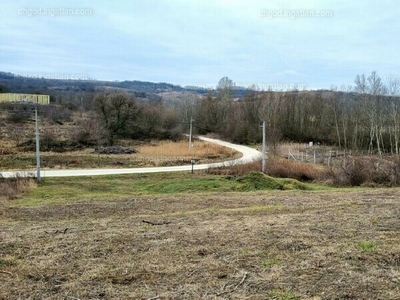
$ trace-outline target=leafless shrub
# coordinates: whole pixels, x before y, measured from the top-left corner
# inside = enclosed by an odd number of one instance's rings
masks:
[[[7,120],[11,123],[23,123],[27,121],[30,117],[31,113],[26,111],[20,110],[21,111],[17,111],[9,112]]]
[[[40,116],[43,116],[48,120],[54,123],[60,124],[60,125],[71,120],[72,112],[71,110],[65,107],[60,106],[56,105],[43,105],[39,107],[38,112]]]
[[[46,128],[40,134],[40,142],[41,150],[45,151],[51,149],[57,139],[56,131]]]
[[[390,165],[392,164],[390,161],[377,158],[373,158],[370,162],[370,166],[371,172],[369,173],[370,175],[370,181],[373,183],[380,185],[390,186],[395,185],[394,179],[391,173]]]
[[[13,127],[13,131],[11,135],[10,134],[10,138],[14,141],[16,145],[20,144],[23,139],[25,138],[26,134],[26,132],[22,126],[14,125]]]
[[[347,179],[348,183],[352,186],[359,186],[367,182],[368,181],[368,177],[367,170],[369,166],[364,162],[358,159],[356,159],[345,168],[343,170],[346,175],[347,175]]]
[[[13,123],[23,123],[29,121],[33,114],[32,106],[28,104],[23,103],[19,103],[3,102],[4,103],[0,103],[0,109],[6,112],[7,120],[8,122]]]
[[[360,186],[364,185],[371,186],[394,186],[400,183],[398,176],[397,167],[400,171],[400,165],[394,162],[371,156],[367,156],[363,157],[357,157],[350,160],[345,165],[340,168],[331,169],[331,173],[334,185],[341,186]]]
[[[68,138],[74,143],[90,146],[102,144],[102,139],[104,135],[103,128],[98,120],[93,116],[89,114],[89,117],[76,120],[77,129],[71,132]]]
[[[390,170],[392,174],[392,183],[397,186],[399,186],[400,184],[400,158],[396,158],[392,163],[390,167]]]

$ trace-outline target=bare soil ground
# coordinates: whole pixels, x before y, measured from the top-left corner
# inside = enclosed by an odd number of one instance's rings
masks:
[[[12,201],[0,202],[0,299],[400,299],[400,221],[399,189],[354,189],[337,191],[281,191],[246,193],[204,194],[132,197],[120,200],[93,200],[70,204],[50,204],[42,206],[25,206]]]

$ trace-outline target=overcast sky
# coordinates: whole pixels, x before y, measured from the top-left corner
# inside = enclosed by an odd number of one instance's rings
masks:
[[[41,76],[49,78],[116,80],[137,80],[209,87],[216,85],[221,77],[227,76],[239,85],[249,86],[256,83],[261,89],[271,85],[274,89],[296,86],[307,88],[329,88],[333,85],[352,85],[357,74],[370,74],[374,69],[384,79],[400,75],[400,4],[396,1],[347,1],[311,1],[253,1],[249,0],[159,1],[154,0],[118,1],[21,1],[15,0],[2,3],[2,12],[0,20],[0,70],[28,76]]]

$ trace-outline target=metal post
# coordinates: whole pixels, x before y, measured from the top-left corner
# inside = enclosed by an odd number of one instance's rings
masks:
[[[193,158],[191,161],[191,172],[193,175],[194,171],[194,167],[195,161]]]
[[[37,174],[37,182],[39,183],[41,182],[40,171],[40,149],[39,140],[39,136],[38,119],[37,108],[35,105],[35,121],[36,139],[36,156]]]
[[[262,121],[263,140],[262,143],[262,172],[265,173],[266,171],[266,138],[266,134],[265,121]]]

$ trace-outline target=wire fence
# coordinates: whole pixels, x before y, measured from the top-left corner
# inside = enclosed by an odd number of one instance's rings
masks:
[[[287,149],[285,156],[287,159],[302,162],[315,164],[319,164],[328,166],[345,166],[356,158],[365,157],[375,157],[383,159],[389,159],[395,155],[388,153],[389,154],[372,155],[366,150],[345,150],[331,149],[324,147],[320,147],[316,147]]]

